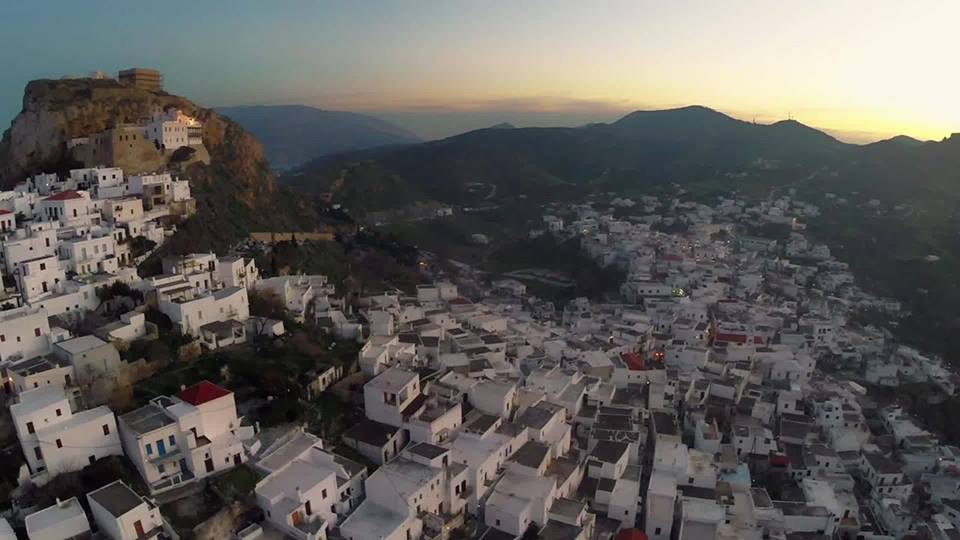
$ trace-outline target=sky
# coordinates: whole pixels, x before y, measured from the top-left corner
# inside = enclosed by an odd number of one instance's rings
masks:
[[[23,86],[30,80],[141,66],[158,68],[164,73],[167,90],[206,105],[298,104],[375,114],[431,139],[506,121],[518,126],[572,125],[611,120],[633,110],[701,104],[747,120],[771,122],[789,117],[857,143],[901,134],[936,140],[960,130],[960,75],[956,26],[960,18],[960,1],[891,1],[575,0],[459,0],[455,1],[373,0],[339,2],[278,0],[180,1],[155,2],[50,0],[36,1],[0,0],[0,125],[4,126],[20,109]]]

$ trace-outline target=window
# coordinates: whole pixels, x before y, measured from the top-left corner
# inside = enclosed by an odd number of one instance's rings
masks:
[[[165,472],[165,468],[163,463],[161,463],[157,465],[157,469],[160,474],[162,474]]]
[[[40,337],[41,336],[41,332],[40,328],[36,328],[35,331],[35,335],[36,337]]]
[[[34,448],[35,454],[35,456],[37,460],[43,460],[42,451],[41,453],[41,449],[39,446]]]
[[[110,433],[109,425],[107,424],[103,424],[105,425],[102,425],[103,434],[105,435],[109,435]]]
[[[308,499],[305,504],[305,512],[307,516],[313,515],[312,514],[312,508],[311,503]]]
[[[147,455],[152,455],[153,451],[153,449],[151,443],[147,443],[145,446],[145,450]]]
[[[55,411],[56,416],[58,417],[62,416],[62,412],[61,409],[57,408]]]
[[[35,430],[33,422],[27,422],[26,427],[29,434],[31,434],[35,433]]]
[[[169,445],[172,446],[176,446],[176,440],[174,435],[170,435],[169,438]]]
[[[658,527],[656,528],[655,529],[655,535],[660,535],[661,533],[661,529],[662,528]]]
[[[327,498],[327,491],[324,487],[321,494],[323,499]]]
[[[5,335],[0,334],[0,342],[4,342],[6,341],[5,339]]]
[[[57,438],[56,443],[57,448],[61,448],[63,447],[62,440]]]

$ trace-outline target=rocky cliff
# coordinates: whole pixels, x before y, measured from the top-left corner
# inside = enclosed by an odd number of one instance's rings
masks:
[[[171,107],[179,109],[203,122],[203,144],[209,152],[210,164],[194,162],[179,168],[177,175],[190,181],[193,194],[197,201],[197,215],[181,226],[179,234],[170,241],[171,250],[220,249],[255,230],[268,231],[313,230],[318,224],[318,214],[311,201],[297,198],[285,190],[278,188],[258,142],[233,121],[182,97],[125,86],[113,80],[65,79],[32,81],[26,86],[22,109],[0,141],[0,187],[7,188],[38,172],[62,172],[76,165],[67,149],[67,142],[74,138],[89,135],[123,124],[143,121],[156,111]]]

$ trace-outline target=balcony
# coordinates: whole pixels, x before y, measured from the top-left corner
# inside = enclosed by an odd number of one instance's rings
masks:
[[[180,471],[180,472],[155,483],[150,485],[150,489],[151,493],[155,494],[167,491],[181,486],[194,480],[196,475],[189,471]]]

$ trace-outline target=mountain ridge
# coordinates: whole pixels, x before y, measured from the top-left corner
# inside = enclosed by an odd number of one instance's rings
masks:
[[[325,155],[374,147],[416,143],[422,140],[415,134],[399,126],[373,116],[354,112],[329,110],[303,105],[254,105],[233,107],[215,107],[216,112],[231,118],[255,136],[262,144],[267,158],[275,169],[282,170],[289,169]]]
[[[280,180],[302,191],[330,194],[333,178],[341,185],[350,179],[350,169],[363,163],[364,178],[389,177],[398,190],[404,185],[443,203],[461,204],[469,201],[472,192],[466,184],[479,182],[498,185],[498,196],[534,195],[589,186],[599,182],[617,186],[636,178],[635,183],[689,179],[699,175],[737,171],[756,162],[788,162],[833,161],[852,147],[826,134],[795,121],[784,121],[773,124],[755,124],[739,120],[701,105],[658,111],[634,111],[609,124],[593,124],[577,127],[537,127],[475,130],[442,139],[401,147],[344,153],[313,160]],[[355,207],[364,205],[361,198],[336,201]]]

